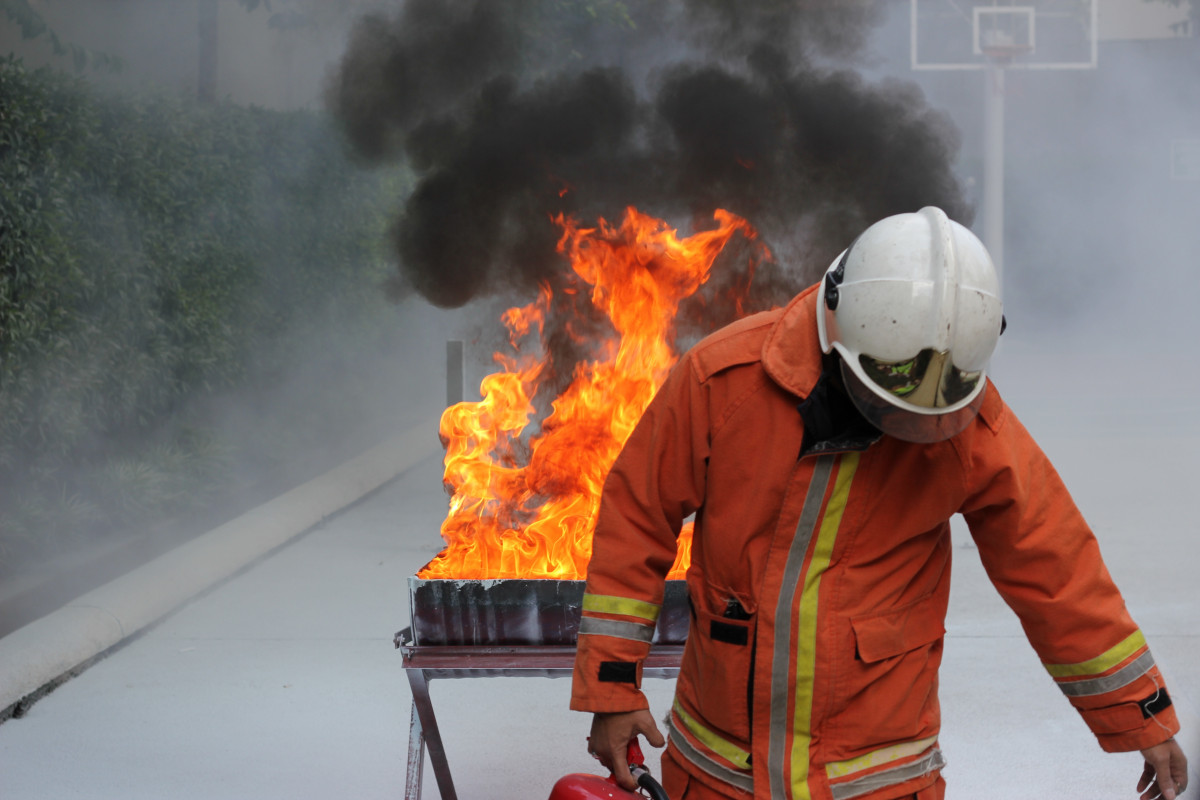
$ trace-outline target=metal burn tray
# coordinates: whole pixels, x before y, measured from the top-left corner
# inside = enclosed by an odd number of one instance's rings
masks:
[[[409,582],[412,644],[419,646],[438,645],[492,646],[503,645],[576,645],[585,582],[581,580],[529,579],[460,580],[452,579],[422,579],[411,575]],[[653,639],[654,644],[683,644],[686,639],[689,621],[686,581],[681,580],[666,581],[665,596]]]

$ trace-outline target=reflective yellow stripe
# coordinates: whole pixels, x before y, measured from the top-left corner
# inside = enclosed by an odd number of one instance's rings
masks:
[[[833,800],[849,800],[941,770],[946,766],[946,762],[940,751],[935,747],[922,757],[916,760],[870,773],[846,782],[831,785],[830,789]]]
[[[753,776],[747,771],[739,771],[727,766],[701,750],[682,734],[675,717],[669,715],[667,719],[669,740],[675,747],[678,754],[702,771],[722,782],[741,789],[752,796],[754,791]]]
[[[740,748],[704,726],[698,721],[689,715],[682,707],[677,698],[673,706],[673,710],[691,734],[711,750],[743,770],[748,770],[750,766],[750,753]]]
[[[637,617],[653,623],[657,620],[661,607],[655,604],[624,597],[589,594],[584,594],[582,606],[583,611],[623,615]]]
[[[827,764],[826,769],[827,776],[831,779],[842,778],[852,774],[904,758],[917,755],[925,751],[936,742],[938,736],[932,736],[924,739],[900,744],[879,749],[855,758]]]
[[[787,707],[793,682],[791,659],[795,646],[792,631],[792,609],[801,586],[807,552],[821,517],[821,509],[837,460],[834,455],[819,456],[811,474],[793,536],[789,544],[776,600],[770,675],[770,709],[768,739],[767,770],[770,798],[784,798],[791,794],[791,786],[784,784],[791,758],[790,747],[792,735]]]
[[[1139,630],[1100,656],[1081,663],[1061,665],[1053,664],[1042,664],[1053,677],[1077,677],[1095,675],[1105,672],[1128,658],[1147,644],[1143,633]]]
[[[834,488],[820,524],[809,565],[804,575],[802,592],[799,603],[799,626],[797,638],[797,660],[795,680],[795,708],[793,726],[793,743],[791,753],[791,781],[793,797],[797,800],[809,800],[811,796],[808,786],[815,659],[819,588],[822,575],[829,565],[836,536],[846,506],[851,484],[859,462],[859,453],[848,453],[841,456]]]

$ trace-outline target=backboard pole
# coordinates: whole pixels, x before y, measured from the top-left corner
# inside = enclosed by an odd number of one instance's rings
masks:
[[[913,70],[980,70],[984,76],[983,173],[977,229],[995,263],[999,278],[1003,279],[1005,234],[1005,86],[1008,70],[1070,70],[1095,69],[1098,64],[1099,0],[910,0],[910,63]],[[1038,37],[1037,32],[1045,28],[1048,35]]]
[[[993,260],[1001,286],[1003,287],[1004,238],[1004,175],[1005,153],[1004,149],[1005,111],[1005,64],[996,59],[990,59],[984,74],[985,79],[983,200],[982,204],[983,240]]]

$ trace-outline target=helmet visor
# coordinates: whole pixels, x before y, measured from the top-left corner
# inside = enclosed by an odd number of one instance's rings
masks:
[[[884,361],[862,354],[857,358],[865,376],[882,389],[907,404],[928,409],[947,408],[963,401],[973,393],[983,376],[983,371],[963,371],[953,365],[948,353],[925,349],[912,358],[900,361]]]
[[[843,360],[841,364],[841,373],[848,393],[859,412],[873,425],[886,434],[902,440],[917,443],[934,443],[951,438],[965,429],[975,417],[983,403],[986,385],[980,387],[974,398],[960,408],[942,413],[906,409],[881,397],[864,384]],[[970,395],[969,391],[960,396],[959,401]],[[972,392],[978,383],[978,378],[972,385]]]

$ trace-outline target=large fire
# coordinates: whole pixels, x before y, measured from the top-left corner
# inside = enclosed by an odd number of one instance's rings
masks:
[[[503,316],[513,352],[493,354],[501,370],[482,380],[481,401],[457,403],[443,413],[439,431],[446,448],[444,482],[452,494],[449,513],[440,530],[448,546],[417,575],[428,579],[550,578],[568,580],[585,578],[603,482],[617,454],[678,357],[672,347],[677,306],[707,281],[715,259],[736,233],[753,240],[757,234],[745,220],[721,209],[714,213],[718,228],[681,239],[664,222],[629,208],[619,228],[601,220],[596,228],[581,228],[572,218],[555,218],[563,232],[557,250],[568,258],[577,278],[564,292],[590,293],[591,303],[611,321],[614,337],[595,345],[598,358],[578,364],[568,387],[553,401],[551,413],[526,436],[536,411],[532,401],[546,375],[543,323],[553,298],[547,286],[533,304],[509,309]],[[678,556],[669,577],[681,578],[690,560],[690,525],[680,535]],[[520,343],[536,336],[539,345],[534,353],[524,352]]]

